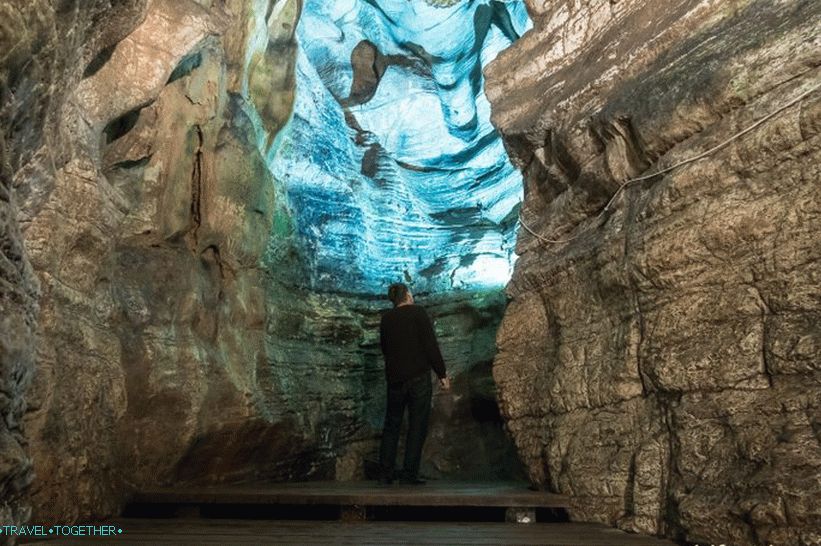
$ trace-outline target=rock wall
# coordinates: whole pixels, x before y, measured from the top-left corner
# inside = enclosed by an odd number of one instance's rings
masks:
[[[28,520],[32,508],[24,493],[34,477],[23,418],[26,407],[26,394],[34,369],[39,287],[23,242],[19,221],[21,195],[49,192],[53,188],[55,171],[68,161],[71,136],[56,128],[68,91],[80,80],[79,66],[84,66],[97,51],[122,38],[140,19],[144,1],[120,1],[114,10],[107,0],[85,2],[83,11],[68,4],[27,0],[0,3],[0,156],[0,520],[6,524],[18,524]],[[93,24],[101,18],[107,21],[105,29]]]
[[[4,522],[68,522],[116,515],[132,491],[143,486],[257,479],[362,478],[364,460],[374,458],[382,422],[385,380],[376,341],[379,313],[387,302],[366,294],[314,293],[305,286],[306,254],[297,244],[292,213],[283,200],[283,182],[272,177],[270,162],[279,132],[289,121],[294,100],[296,43],[293,35],[301,4],[295,0],[245,1],[137,0],[114,3],[9,2],[0,5],[5,57],[2,66],[2,158],[0,300],[0,518]],[[505,302],[499,291],[461,293],[427,299],[455,381],[454,396],[437,396],[425,472],[436,477],[516,476],[518,460],[503,430],[490,375],[494,336]]]
[[[515,238],[515,209],[522,196],[522,175],[510,162],[500,138],[490,121],[490,107],[483,90],[482,68],[531,26],[522,0],[457,2],[450,8],[393,0],[306,0],[297,32],[300,51],[297,62],[298,90],[292,122],[282,134],[271,169],[284,183],[286,198],[292,206],[298,243],[305,250],[305,283],[316,291],[382,294],[393,279],[412,282],[414,292],[440,292],[502,287],[511,275]]]
[[[272,419],[268,407],[277,404],[276,391],[265,386],[257,371],[265,365],[265,270],[262,265],[277,205],[271,177],[264,158],[269,142],[288,119],[293,95],[294,26],[298,15],[298,2],[207,2],[154,0],[133,6],[133,15],[117,34],[110,31],[109,10],[88,11],[86,4],[65,4],[75,18],[107,38],[87,44],[84,56],[66,60],[65,72],[39,94],[52,108],[42,130],[51,136],[28,164],[13,169],[28,256],[41,284],[36,370],[28,396],[27,431],[36,479],[29,490],[37,521],[70,521],[114,514],[134,487],[180,479],[232,479],[250,472],[281,477],[294,470],[281,462],[298,459],[288,433],[290,423]],[[191,456],[212,452],[216,443],[224,448],[220,460],[191,465]],[[72,46],[57,38],[43,47],[50,52]],[[20,126],[29,127],[34,120],[21,113]],[[118,18],[128,5],[108,7]]]
[[[821,539],[819,418],[821,414],[821,232],[818,228],[821,215],[821,92],[816,91],[758,128],[699,161],[627,186],[600,216],[623,181],[673,165],[720,143],[821,82],[818,24],[821,8],[816,1],[623,0],[616,2],[531,0],[527,2],[536,28],[491,64],[486,73],[495,122],[525,179],[524,221],[539,237],[521,228],[517,252],[521,255],[508,290],[512,299],[497,339],[500,351],[493,366],[506,419],[532,479],[574,498],[573,518],[604,521],[628,530],[661,534],[693,542],[739,544],[817,544]]]
[[[363,479],[377,459],[385,408],[384,366],[378,342],[379,315],[387,303],[384,298],[322,293],[280,286],[268,293],[269,322],[266,342],[272,380],[278,387],[281,402],[278,411],[296,423],[306,438],[302,459],[311,463],[303,475],[338,480]],[[429,436],[423,455],[422,475],[435,478],[484,480],[523,478],[524,474],[514,447],[504,429],[497,402],[490,364],[495,353],[495,336],[506,302],[504,295],[498,291],[423,296],[417,299],[431,315],[453,386],[448,394],[435,388]]]

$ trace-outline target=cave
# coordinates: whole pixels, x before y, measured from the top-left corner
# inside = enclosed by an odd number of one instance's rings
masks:
[[[109,543],[198,543],[217,527],[227,543],[363,543],[377,535],[389,543],[419,543],[706,544],[809,545],[821,543],[821,172],[821,5],[813,0],[609,0],[0,0],[0,543],[70,543],[121,526]],[[452,383],[434,389],[420,487],[374,486],[388,388],[379,330],[393,283],[404,283],[430,317]]]

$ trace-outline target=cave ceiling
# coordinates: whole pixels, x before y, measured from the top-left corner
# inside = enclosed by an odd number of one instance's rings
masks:
[[[490,121],[490,106],[484,92],[483,68],[531,26],[524,2],[485,0],[446,2],[393,0],[306,0],[297,31],[299,46],[296,74],[297,95],[292,119],[274,145],[269,160],[292,215],[296,241],[306,273],[303,282],[314,290],[369,294],[381,293],[390,282],[405,280],[418,292],[497,288],[508,282],[514,259],[516,211],[522,192],[522,177],[509,161],[502,141]]]

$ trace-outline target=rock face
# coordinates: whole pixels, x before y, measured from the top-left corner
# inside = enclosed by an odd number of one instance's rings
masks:
[[[476,0],[443,7],[402,0],[306,0],[299,26],[298,87],[293,121],[282,135],[272,165],[293,211],[297,243],[304,250],[305,279],[313,290],[381,295],[393,280],[408,279],[418,293],[504,286],[510,276],[515,238],[515,209],[522,196],[521,174],[510,163],[498,134],[490,122],[490,107],[484,92],[483,67],[531,26],[523,1]]]
[[[363,478],[368,461],[376,461],[384,415],[385,391],[384,369],[378,341],[379,312],[385,307],[384,299],[324,293],[280,287],[268,293],[268,319],[267,352],[270,364],[267,371],[279,394],[277,412],[297,425],[292,442],[304,435],[301,459],[311,464],[298,477],[308,476],[344,480]],[[436,478],[463,479],[510,479],[524,476],[514,448],[503,428],[490,368],[495,349],[495,337],[506,301],[499,291],[431,296],[420,299],[432,318],[453,385],[451,394],[435,390],[430,430],[423,457],[422,474]]]
[[[30,491],[37,521],[68,521],[116,513],[132,487],[178,479],[231,479],[250,472],[252,455],[266,462],[252,471],[272,478],[287,476],[300,445],[290,441],[289,421],[273,421],[269,407],[280,403],[259,369],[265,367],[265,273],[262,263],[276,214],[273,184],[263,153],[290,114],[293,92],[294,27],[298,13],[297,2],[277,2],[277,11],[266,15],[265,3],[157,1],[133,5],[133,16],[114,34],[108,27],[106,10],[73,6],[75,34],[87,18],[95,22],[91,36],[106,35],[85,45],[84,57],[65,60],[64,74],[55,75],[53,87],[36,90],[51,108],[43,131],[63,137],[48,139],[27,164],[13,169],[28,256],[41,284],[36,372],[28,395],[27,434],[36,477]],[[224,447],[222,458],[192,469],[190,457],[214,451],[215,442]],[[34,121],[21,109],[19,124],[27,128]],[[72,49],[70,44],[54,43],[45,48],[52,53],[56,47]]]
[[[530,26],[523,2],[479,1],[442,8],[405,0],[354,1],[306,0],[298,25],[297,90],[292,120],[278,137],[269,162],[288,212],[279,216],[267,258],[277,280],[269,294],[268,356],[282,383],[286,412],[321,441],[314,445],[316,472],[342,479],[362,476],[361,459],[374,458],[383,417],[384,377],[377,346],[378,312],[389,282],[407,281],[434,317],[450,370],[455,374],[453,396],[437,396],[424,473],[431,476],[512,478],[522,471],[502,427],[489,365],[495,349],[492,341],[505,304],[501,289],[510,274],[515,218],[511,213],[521,195],[521,175],[509,162],[500,138],[490,122],[489,105],[483,91],[482,67]]]
[[[512,299],[498,336],[499,353],[494,365],[504,415],[532,479],[575,499],[574,518],[600,520],[627,529],[704,543],[817,544],[821,539],[821,449],[818,432],[821,410],[821,230],[821,172],[821,92],[816,91],[761,126],[701,160],[627,186],[603,214],[599,214],[624,180],[663,169],[719,144],[821,82],[818,25],[821,9],[817,2],[624,0],[617,2],[543,2],[527,1],[536,28],[492,63],[486,73],[495,122],[525,179],[524,221],[540,238],[520,229],[517,266],[508,292]]]
[[[455,375],[453,396],[437,396],[424,473],[431,476],[511,478],[521,469],[503,429],[490,373],[495,333],[505,302],[500,289],[510,276],[515,218],[511,213],[521,195],[521,176],[508,159],[497,132],[490,123],[489,105],[483,91],[482,67],[530,26],[522,1],[503,3],[484,0],[442,8],[405,0],[354,1],[307,0],[297,30],[297,91],[292,120],[277,138],[269,162],[287,211],[279,216],[266,260],[276,281],[269,293],[268,356],[275,374],[281,382],[285,409],[303,429],[313,431],[316,473],[342,479],[362,476],[361,459],[374,458],[383,417],[384,376],[375,336],[387,286],[396,280],[408,282],[434,317],[449,367]]]
[[[54,172],[68,161],[71,135],[55,129],[69,89],[79,81],[81,69],[98,50],[123,37],[140,18],[143,1],[122,1],[113,10],[108,1],[86,1],[82,11],[67,4],[59,8],[47,1],[13,1],[0,3],[0,156],[0,520],[9,525],[27,521],[31,511],[30,503],[25,499],[25,490],[34,477],[22,420],[26,407],[26,391],[31,381],[35,358],[35,342],[38,311],[39,282],[33,271],[24,246],[19,223],[21,194],[50,191],[54,187]],[[99,18],[108,21],[104,29],[94,25]]]
[[[383,300],[371,293],[317,292],[309,280],[311,249],[303,245],[283,181],[273,176],[271,162],[295,100],[296,24],[302,6],[297,0],[245,1],[152,0],[111,3],[6,2],[0,6],[4,56],[2,67],[2,192],[0,196],[0,311],[0,520],[35,522],[66,522],[115,515],[135,487],[248,479],[361,478],[364,460],[374,457],[382,422],[384,382],[376,335]],[[455,384],[454,395],[437,397],[425,472],[436,477],[516,476],[516,456],[503,430],[490,373],[496,330],[506,301],[498,290],[467,291],[422,299],[432,313]]]

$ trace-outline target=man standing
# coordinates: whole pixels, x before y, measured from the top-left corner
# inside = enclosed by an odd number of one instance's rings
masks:
[[[387,406],[380,452],[381,475],[379,481],[383,484],[393,483],[396,456],[401,424],[406,406],[408,410],[408,426],[403,469],[399,482],[420,485],[426,483],[418,477],[422,450],[427,433],[432,394],[431,369],[437,374],[441,387],[447,391],[451,386],[430,319],[423,308],[414,304],[413,296],[406,285],[399,283],[389,286],[388,297],[395,306],[383,315],[380,326],[380,341],[384,357],[387,383]]]

